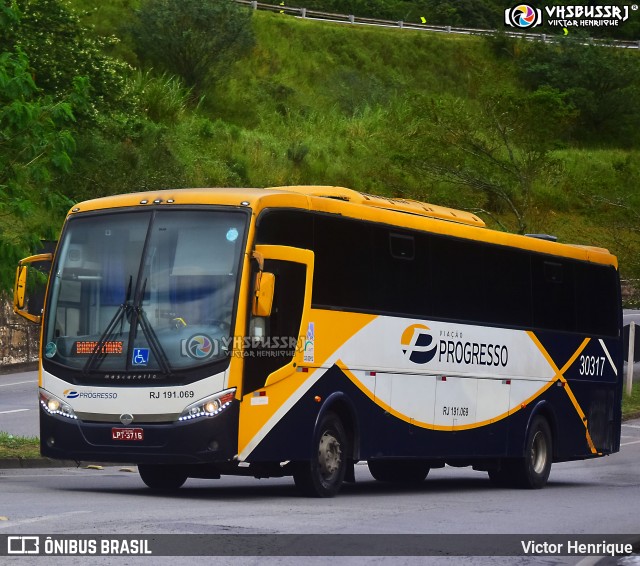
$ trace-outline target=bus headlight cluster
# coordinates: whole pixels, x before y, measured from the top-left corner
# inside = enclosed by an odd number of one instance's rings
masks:
[[[235,397],[236,388],[232,388],[215,394],[202,399],[186,407],[178,419],[180,421],[186,421],[202,417],[210,417],[215,416],[226,409],[232,402]]]
[[[40,406],[49,414],[62,416],[71,419],[78,419],[70,405],[52,394],[41,389],[40,392]]]

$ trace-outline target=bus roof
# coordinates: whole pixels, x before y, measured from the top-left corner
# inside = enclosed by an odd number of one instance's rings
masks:
[[[329,198],[375,208],[379,208],[456,222],[484,228],[486,223],[471,213],[409,199],[388,197],[363,193],[347,188],[331,186],[294,186],[286,187],[271,187],[270,190],[281,190],[300,193],[315,197]]]
[[[347,188],[332,186],[281,186],[265,188],[215,188],[171,189],[115,195],[82,202],[72,208],[70,214],[124,207],[128,208],[151,205],[221,205],[251,208],[255,214],[266,208],[297,208],[335,214],[397,226],[476,240],[603,264],[617,266],[617,259],[605,248],[561,243],[488,229],[483,221],[472,213],[402,198],[393,198],[363,193]]]

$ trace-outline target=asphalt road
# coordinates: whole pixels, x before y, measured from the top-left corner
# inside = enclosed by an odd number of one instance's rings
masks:
[[[299,498],[290,478],[261,480],[227,477],[220,480],[188,480],[183,488],[173,495],[152,494],[141,481],[134,467],[19,469],[0,469],[0,534],[193,534],[367,534],[372,535],[408,533],[511,534],[640,534],[640,419],[623,424],[622,452],[606,458],[553,465],[548,487],[535,491],[493,488],[486,474],[468,469],[445,468],[433,471],[420,487],[400,488],[373,481],[365,465],[356,465],[356,484],[347,484],[337,498],[327,500]],[[0,429],[19,434],[37,434],[37,424],[35,371],[19,374],[0,376]],[[361,564],[575,564],[581,560],[567,557],[527,558],[445,557],[363,558],[340,558],[340,563]],[[128,558],[94,558],[91,564],[204,564],[205,558]],[[300,564],[302,558],[219,557],[217,564]],[[64,565],[87,563],[78,557],[49,559]],[[307,566],[329,563],[326,557],[303,558]],[[10,557],[5,563],[28,563],[28,559]],[[594,563],[588,558],[583,564]]]
[[[320,500],[298,497],[290,479],[257,480],[231,477],[218,480],[190,480],[174,495],[156,495],[146,489],[132,467],[80,468],[0,470],[0,514],[8,519],[0,523],[0,534],[182,534],[199,533],[222,534],[364,534],[407,533],[523,534],[535,533],[539,540],[546,534],[571,534],[594,533],[601,535],[625,533],[633,535],[640,533],[637,503],[640,499],[640,422],[625,428],[625,445],[619,454],[600,460],[554,465],[549,486],[539,492],[494,488],[483,473],[451,468],[433,471],[425,483],[417,488],[398,488],[374,482],[365,466],[357,466],[357,484],[349,485],[334,499]],[[341,563],[448,564],[576,564],[581,560],[569,557],[531,558],[394,558],[388,557],[359,562],[354,558],[340,559]],[[255,564],[258,560],[243,558],[222,558],[218,562]],[[181,564],[187,561],[157,558],[157,564]],[[278,564],[300,564],[300,558],[278,559]],[[264,553],[268,554],[270,538],[266,537]],[[317,556],[304,562],[323,563]],[[136,564],[138,559],[127,558],[126,564]]]
[[[39,436],[38,417],[38,402],[37,371],[31,371],[0,375],[0,431],[7,432],[14,435],[25,436]]]

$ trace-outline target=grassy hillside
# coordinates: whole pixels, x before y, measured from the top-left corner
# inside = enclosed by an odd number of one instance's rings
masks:
[[[435,35],[366,28],[353,28],[298,20],[276,14],[257,12],[253,19],[257,42],[252,54],[230,66],[211,91],[206,93],[196,112],[189,108],[178,117],[160,112],[155,121],[164,131],[157,133],[181,167],[174,184],[246,184],[260,186],[293,183],[347,184],[358,189],[385,193],[422,190],[422,175],[406,163],[407,155],[397,155],[397,140],[424,126],[417,97],[445,94],[464,97],[478,89],[483,82],[491,83],[506,80],[499,66],[488,65],[489,49],[478,39],[455,37],[447,41]]]
[[[525,116],[528,106],[513,105],[529,95],[517,71],[521,60],[496,54],[496,45],[480,38],[338,25],[298,20],[289,16],[257,12],[252,19],[256,40],[252,53],[227,66],[203,96],[196,96],[178,80],[150,69],[139,69],[129,87],[136,109],[101,117],[96,126],[77,133],[77,148],[70,173],[57,179],[59,189],[73,200],[148,188],[194,186],[262,186],[292,184],[335,184],[380,194],[409,197],[462,208],[487,210],[487,224],[515,229],[514,217],[504,205],[466,186],[448,183],[432,171],[434,154],[454,170],[458,157],[447,144],[447,130],[436,123],[443,106],[451,116],[458,112],[481,142],[495,143],[481,118],[488,102],[507,100],[541,136],[547,115]],[[527,213],[528,231],[553,233],[565,241],[606,246],[620,256],[622,277],[640,279],[640,190],[640,151],[635,146],[586,144],[556,131],[552,141],[537,158],[551,166],[531,178]],[[133,1],[125,0],[104,4],[86,0],[74,0],[76,9],[97,8],[82,21],[96,24],[97,33],[121,35],[122,42],[110,50],[132,65],[139,65],[131,41],[121,24],[131,19]],[[537,159],[525,134],[514,140],[522,156],[520,163]],[[519,187],[509,187],[511,177],[498,180],[516,193]],[[493,177],[492,169],[480,169],[480,174]],[[496,148],[496,152],[504,159],[507,148]],[[567,105],[566,117],[573,118],[571,106]]]

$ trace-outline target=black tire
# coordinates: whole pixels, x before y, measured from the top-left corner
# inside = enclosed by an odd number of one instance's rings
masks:
[[[340,418],[334,413],[328,412],[321,419],[314,435],[312,458],[310,462],[297,462],[294,466],[293,475],[296,487],[303,495],[311,497],[333,497],[339,492],[345,477],[349,455],[348,439]]]
[[[424,481],[430,470],[430,468],[427,463],[417,460],[369,460],[368,465],[371,475],[378,481],[400,483],[420,483]]]
[[[179,466],[159,465],[139,465],[138,470],[141,478],[146,485],[153,490],[164,491],[171,491],[179,489],[183,485],[187,479],[187,475]]]
[[[543,417],[538,415],[533,418],[528,431],[524,457],[516,459],[512,462],[512,478],[516,486],[528,489],[539,489],[545,486],[549,476],[553,458],[552,436],[548,421]]]

